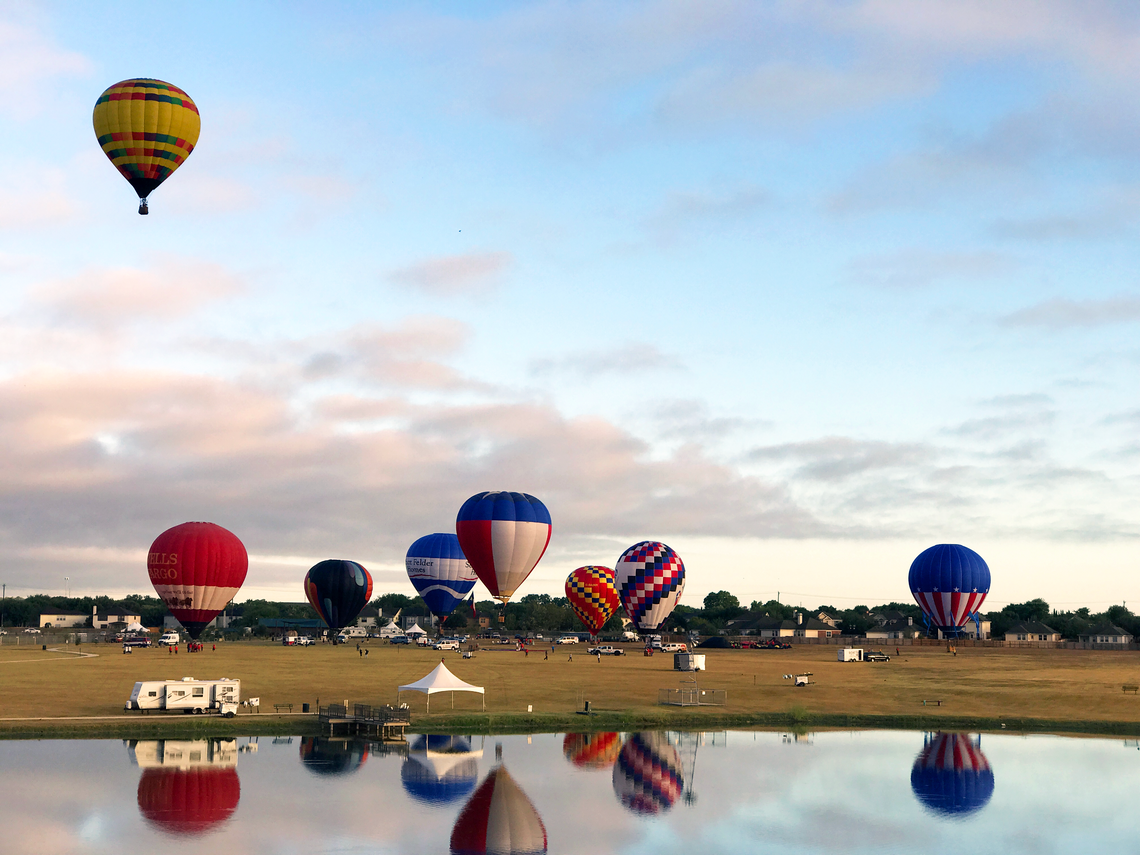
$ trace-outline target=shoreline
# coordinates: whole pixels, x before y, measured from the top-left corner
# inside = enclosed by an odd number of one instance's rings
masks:
[[[483,735],[671,730],[690,731],[714,729],[810,731],[829,730],[892,730],[922,732],[930,731],[1064,735],[1076,737],[1140,737],[1140,722],[1089,721],[1003,717],[812,713],[798,709],[785,712],[728,713],[696,711],[648,712],[600,710],[588,715],[573,713],[458,713],[414,716],[408,733]],[[215,717],[150,716],[141,718],[126,716],[0,718],[0,740],[93,738],[110,739],[221,738],[243,736],[326,736],[314,713],[289,713],[247,714],[234,719]]]

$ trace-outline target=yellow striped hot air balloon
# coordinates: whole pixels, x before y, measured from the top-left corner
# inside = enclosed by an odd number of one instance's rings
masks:
[[[106,155],[136,191],[140,200],[139,214],[148,214],[147,196],[178,168],[194,149],[200,132],[200,118],[197,106],[183,90],[161,80],[140,78],[120,81],[103,92],[94,107],[93,124],[98,141]]]

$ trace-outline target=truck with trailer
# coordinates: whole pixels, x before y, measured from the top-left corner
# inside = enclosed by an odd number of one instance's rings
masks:
[[[125,710],[140,710],[146,712],[153,710],[175,711],[180,710],[185,713],[200,714],[208,712],[217,713],[227,718],[236,715],[240,699],[240,680],[224,678],[213,680],[198,680],[192,677],[185,677],[180,680],[168,680],[136,682],[130,697],[125,706]]]

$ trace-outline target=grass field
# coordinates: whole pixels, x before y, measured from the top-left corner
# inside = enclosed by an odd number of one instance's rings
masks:
[[[953,657],[940,648],[910,648],[887,663],[838,663],[834,646],[797,646],[790,650],[728,650],[707,652],[708,671],[697,676],[701,687],[727,689],[727,706],[684,710],[656,705],[659,688],[677,688],[689,676],[672,671],[672,655],[645,657],[634,647],[627,656],[593,659],[579,646],[561,646],[544,662],[544,651],[481,650],[469,661],[452,652],[441,654],[456,676],[486,688],[487,717],[481,714],[479,695],[456,694],[453,707],[449,695],[434,695],[431,715],[424,715],[425,696],[405,692],[417,728],[494,726],[500,729],[559,729],[569,719],[581,728],[619,726],[622,720],[697,723],[718,718],[740,723],[784,720],[918,727],[961,720],[996,726],[999,720],[1021,728],[1035,721],[1068,730],[1140,730],[1140,695],[1123,693],[1122,685],[1140,683],[1140,659],[1135,652],[966,648]],[[353,645],[300,648],[262,642],[219,643],[217,651],[172,656],[164,648],[140,649],[128,656],[114,645],[85,645],[79,650],[100,655],[85,658],[35,647],[0,647],[0,719],[75,716],[111,716],[141,725],[139,713],[125,713],[122,708],[136,680],[231,677],[242,679],[242,697],[259,697],[266,726],[275,703],[320,704],[339,702],[381,704],[396,701],[396,686],[422,677],[440,661],[440,652],[374,643],[363,658]],[[783,675],[812,671],[814,684],[797,689]],[[146,716],[148,730],[192,716]],[[586,700],[603,713],[595,720],[573,715]],[[0,720],[0,734],[25,729],[27,724]],[[37,731],[66,725],[41,723]]]

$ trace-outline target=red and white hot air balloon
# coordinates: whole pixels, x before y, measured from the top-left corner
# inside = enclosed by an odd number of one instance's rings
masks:
[[[544,855],[547,851],[547,833],[542,821],[532,803],[507,772],[504,766],[500,765],[491,771],[463,808],[453,828],[450,843],[452,855]]]
[[[158,536],[150,547],[147,564],[150,579],[158,595],[191,636],[196,639],[209,622],[220,613],[238,592],[246,577],[248,566],[247,552],[241,541],[227,529],[209,522],[187,522],[169,529]]]

